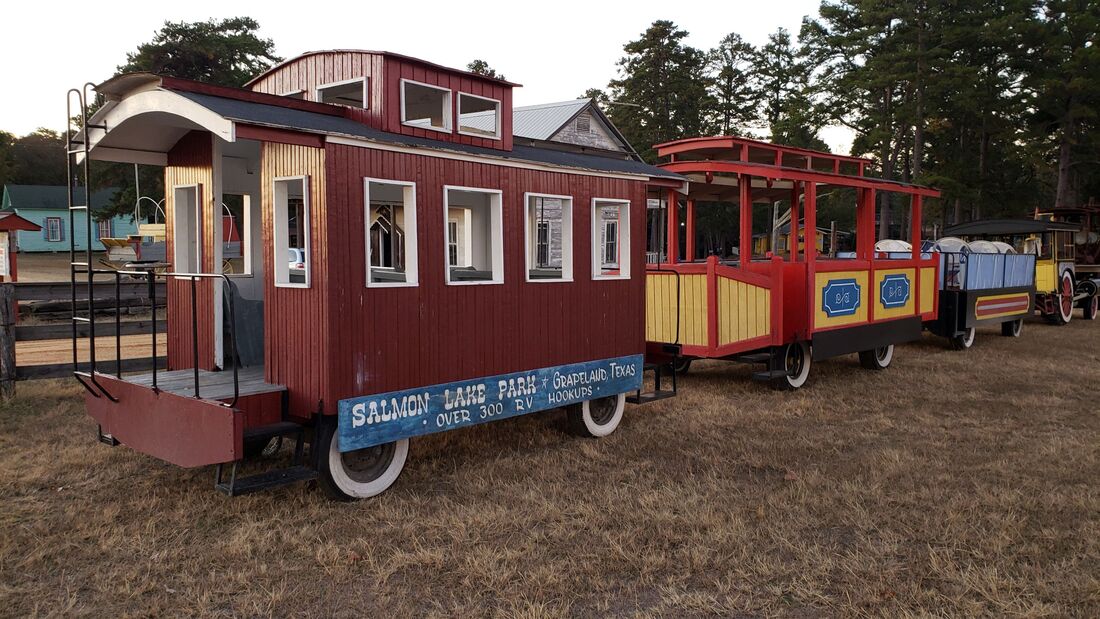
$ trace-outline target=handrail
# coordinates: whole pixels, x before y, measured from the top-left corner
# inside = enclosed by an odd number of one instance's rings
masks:
[[[235,283],[226,274],[173,272],[158,273],[151,270],[119,270],[114,272],[119,274],[145,278],[149,282],[150,300],[153,308],[154,318],[152,325],[152,347],[153,365],[152,388],[157,390],[157,372],[155,360],[157,353],[157,332],[155,318],[155,280],[159,277],[188,279],[190,281],[192,328],[192,342],[194,393],[194,398],[200,398],[200,384],[198,343],[197,282],[201,279],[220,279],[228,289],[228,309],[229,339],[232,350],[230,356],[233,375],[233,400],[225,406],[235,407],[239,398],[239,371],[240,361],[236,336],[234,296]],[[116,304],[121,304],[120,295],[116,300]],[[120,336],[116,330],[116,338]]]

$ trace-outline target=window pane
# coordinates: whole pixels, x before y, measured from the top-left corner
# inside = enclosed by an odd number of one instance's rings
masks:
[[[275,181],[274,238],[276,256],[286,256],[286,260],[276,260],[275,284],[309,285],[310,260],[309,241],[309,221],[308,187],[304,179],[289,179]]]
[[[246,196],[237,194],[223,194],[222,224],[222,245],[223,273],[230,274],[246,274],[248,270],[245,257],[251,249],[248,242],[249,232],[245,213],[246,205],[249,201]]]
[[[406,81],[402,83],[403,101],[402,118],[404,123],[412,126],[445,130],[450,130],[451,124],[451,118],[450,91]]]
[[[594,203],[593,218],[593,275],[597,277],[629,277],[629,203],[617,201],[608,201],[598,200]]]
[[[448,261],[454,247],[455,263],[447,268],[447,281],[451,283],[472,282],[503,282],[503,267],[501,201],[499,193],[474,190],[446,189],[448,232]],[[451,227],[450,222],[455,222],[455,226]]]
[[[367,180],[367,222],[368,284],[405,283],[416,283],[416,253],[415,192],[412,184]]]
[[[485,99],[459,93],[459,131],[472,134],[489,137],[499,137],[500,103],[494,100]]]
[[[572,201],[567,198],[532,195],[528,196],[526,218],[528,229],[527,263],[529,280],[572,279],[571,232],[571,221]]]
[[[342,105],[357,108],[365,108],[364,94],[366,79],[347,83],[329,86],[322,86],[317,88],[317,93],[318,101],[324,103]]]
[[[176,187],[173,193],[174,198],[173,211],[173,246],[174,250],[173,263],[173,270],[183,273],[196,273],[201,272],[201,246],[200,239],[202,227],[200,219],[201,213],[198,187]]]

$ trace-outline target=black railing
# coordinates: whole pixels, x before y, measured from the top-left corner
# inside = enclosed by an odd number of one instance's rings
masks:
[[[190,281],[192,354],[194,397],[201,398],[200,383],[197,284],[200,279],[220,279],[226,289],[228,314],[227,319],[229,335],[227,339],[231,349],[227,356],[232,367],[233,381],[233,399],[225,406],[234,407],[239,399],[239,372],[240,362],[236,337],[235,308],[234,303],[235,285],[229,277],[223,274],[168,272],[159,273],[150,270],[138,271],[113,271],[121,275],[147,279],[149,289],[150,299],[155,319],[156,297],[156,289],[155,282],[157,277],[185,279]],[[157,353],[157,329],[156,320],[152,321],[151,336],[153,366],[152,375],[152,388],[158,390],[156,361]],[[121,296],[118,296],[118,305],[121,306]]]

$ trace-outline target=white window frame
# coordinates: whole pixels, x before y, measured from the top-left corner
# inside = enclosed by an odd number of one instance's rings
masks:
[[[591,268],[593,280],[621,280],[630,279],[630,264],[631,260],[630,245],[630,199],[592,198],[591,207],[592,266]],[[619,232],[618,239],[619,246],[618,251],[620,258],[618,274],[610,275],[602,273],[602,257],[603,247],[600,241],[600,232],[604,221],[598,217],[598,208],[618,204],[620,215],[618,221]]]
[[[364,177],[364,225],[366,280],[365,285],[369,288],[383,288],[414,287],[418,286],[417,202],[415,182],[378,178]],[[405,222],[404,233],[405,249],[404,251],[406,282],[371,282],[371,262],[370,258],[371,246],[370,222],[371,214],[370,183],[394,185],[402,187],[403,201],[403,210]],[[396,226],[396,220],[391,224]]]
[[[173,244],[173,256],[172,271],[183,273],[191,272],[202,273],[203,255],[203,200],[201,184],[190,184],[188,185],[176,185],[172,187],[173,204],[172,202],[173,220],[172,240]],[[181,221],[178,196],[179,191],[194,190],[195,194],[194,231],[195,235],[194,244],[194,263],[197,268],[193,271],[189,271],[190,263],[184,269],[180,269],[181,255],[181,244],[177,242],[178,238],[179,225]],[[190,279],[184,277],[179,279]]]
[[[524,244],[525,266],[525,281],[529,283],[540,283],[573,282],[573,276],[573,200],[572,196],[527,192],[524,196],[523,204],[525,240]],[[546,198],[562,200],[562,277],[557,279],[530,278],[530,272],[533,267],[530,249],[531,238],[530,203],[532,198]],[[552,226],[550,226],[551,233],[552,237]]]
[[[447,223],[447,227],[445,231],[445,240],[447,248],[446,264],[448,268],[454,267],[458,265],[458,257],[459,243],[457,238],[458,232],[458,220],[450,219],[448,217]],[[453,243],[455,251],[455,259],[453,263],[451,262],[450,251],[452,244],[452,238],[450,232],[452,223],[454,225],[455,231],[455,237]]]
[[[457,132],[462,135],[500,141],[502,138],[502,105],[501,101],[493,98],[476,95],[459,91],[458,94],[458,104],[455,114],[457,121]],[[496,121],[494,134],[489,135],[473,132],[463,131],[461,118],[462,114],[462,98],[467,97],[492,102],[496,104]]]
[[[297,288],[310,289],[312,264],[311,253],[311,228],[312,224],[311,191],[308,175],[275,177],[272,181],[273,199],[273,223],[272,228],[274,268],[273,281],[276,288]],[[289,243],[289,232],[286,228],[288,196],[280,196],[280,183],[301,181],[303,192],[303,217],[305,224],[303,229],[303,222],[298,222],[300,235],[305,235],[302,250],[305,258],[304,283],[290,282],[289,261],[286,254]],[[280,221],[284,222],[281,226]]]
[[[403,126],[440,132],[449,134],[453,133],[454,111],[453,101],[454,99],[452,90],[448,88],[404,78],[400,80],[400,104],[401,122]],[[406,83],[442,91],[446,93],[444,121],[444,128],[411,124],[406,117],[405,94],[405,89]]]
[[[503,207],[503,190],[484,188],[449,185],[443,185],[443,213],[444,231],[443,254],[445,269],[445,280],[447,285],[492,285],[504,283]],[[451,281],[451,268],[449,264],[449,233],[448,228],[450,220],[449,215],[449,194],[451,190],[490,194],[490,225],[493,279],[489,280],[461,281]],[[471,243],[473,236],[467,228],[467,241],[468,247],[473,248]]]
[[[113,222],[111,218],[95,221],[97,228],[97,239],[112,238],[113,230]],[[107,235],[103,235],[103,228],[106,223]]]
[[[308,92],[304,89],[297,89],[281,93],[277,96],[289,97],[293,97],[296,95],[302,95],[301,100],[308,100]]]
[[[322,102],[321,91],[330,88],[358,82],[362,82],[362,91],[363,105],[359,108],[354,107],[341,104],[330,104],[333,105],[340,105],[354,109],[369,109],[369,78],[365,76],[318,85],[313,90],[314,102]]]
[[[46,242],[62,242],[62,217],[47,217],[46,220]],[[55,231],[57,231],[56,238],[51,229],[51,224],[56,221],[57,226]]]

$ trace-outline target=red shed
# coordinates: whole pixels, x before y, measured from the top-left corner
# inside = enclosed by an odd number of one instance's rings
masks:
[[[581,434],[607,435],[620,421],[626,393],[640,388],[644,337],[646,191],[683,186],[680,175],[642,163],[629,147],[611,150],[512,137],[512,83],[385,52],[333,51],[309,53],[281,64],[250,83],[251,90],[225,88],[148,74],[123,75],[98,86],[108,102],[73,136],[74,166],[98,159],[165,166],[169,272],[124,275],[168,279],[168,371],[137,377],[108,376],[103,365],[76,364],[90,414],[98,421],[104,438],[183,466],[218,464],[219,487],[232,494],[317,475],[337,498],[370,496],[388,487],[400,472],[411,437],[564,405]],[[292,469],[236,480],[236,461],[283,435],[311,443],[312,459]],[[232,215],[241,238],[227,239],[222,217]],[[235,463],[227,481],[222,474],[223,463]],[[89,267],[76,262],[74,281]]]

